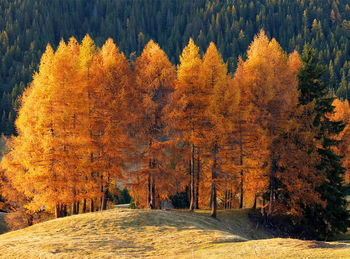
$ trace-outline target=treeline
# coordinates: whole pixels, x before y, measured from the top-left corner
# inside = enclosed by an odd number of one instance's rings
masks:
[[[99,49],[88,35],[79,43],[72,37],[67,44],[62,40],[56,51],[48,44],[30,86],[23,94],[16,124],[18,135],[8,139],[8,151],[2,159],[2,196],[17,210],[29,214],[41,211],[44,205],[47,211],[55,213],[56,217],[105,209],[115,180],[124,183],[129,189],[137,207],[159,208],[162,200],[185,191],[190,194],[190,210],[210,207],[215,218],[217,208],[227,208],[255,206],[258,198],[262,200],[262,214],[268,216],[283,215],[292,219],[293,224],[309,226],[306,235],[328,238],[339,232],[345,232],[349,224],[344,188],[344,165],[349,170],[348,159],[341,161],[341,155],[349,155],[348,145],[338,143],[343,138],[346,144],[349,128],[344,128],[343,120],[349,121],[349,102],[336,101],[336,113],[332,105],[334,98],[329,94],[328,87],[322,80],[323,71],[312,48],[307,45],[301,58],[296,51],[288,56],[274,38],[271,42],[262,30],[248,48],[246,60],[240,58],[234,77],[230,73],[215,45],[211,42],[203,57],[192,39],[183,50],[177,68],[171,63],[163,50],[151,40],[145,47],[141,55],[131,64],[110,38]]]
[[[345,99],[349,97],[349,74],[350,0],[315,1],[287,0],[276,1],[264,0],[247,1],[241,0],[232,1],[206,0],[187,1],[183,0],[176,1],[100,0],[82,0],[72,1],[66,0],[57,2],[33,0],[23,0],[15,1],[5,0],[0,2],[0,99],[0,131],[7,135],[15,134],[14,123],[18,106],[17,98],[31,80],[33,72],[37,70],[41,56],[48,42],[55,48],[63,37],[67,41],[72,34],[80,41],[87,32],[95,39],[97,45],[101,47],[107,38],[112,37],[129,60],[134,61],[151,38],[158,42],[169,56],[172,63],[177,64],[182,50],[191,36],[197,42],[201,55],[210,42],[214,42],[228,64],[228,69],[231,73],[237,68],[237,56],[246,56],[245,51],[256,33],[263,28],[269,37],[277,39],[286,51],[291,52],[296,49],[300,52],[306,42],[316,48],[319,60],[328,67],[324,78],[330,81],[330,86],[340,98]]]

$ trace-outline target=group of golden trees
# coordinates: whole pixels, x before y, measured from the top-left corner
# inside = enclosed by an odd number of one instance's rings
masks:
[[[114,44],[112,40],[108,40],[102,48],[98,51],[91,38],[86,36],[80,45],[73,37],[66,45],[62,40],[55,53],[49,45],[41,59],[39,72],[34,75],[32,84],[24,93],[21,101],[22,105],[16,123],[18,135],[9,140],[8,146],[9,152],[4,158],[2,164],[6,171],[6,177],[13,187],[26,196],[28,200],[26,207],[32,211],[40,210],[44,205],[48,211],[55,211],[56,217],[67,215],[67,205],[71,205],[71,214],[79,213],[79,204],[83,213],[88,209],[93,212],[98,206],[102,209],[106,207],[108,189],[112,179],[118,178],[121,174],[123,159],[123,148],[128,145],[126,137],[122,127],[127,121],[127,110],[132,111],[132,107],[128,107],[126,101],[133,97],[129,87],[131,83],[131,70],[127,61]]]
[[[72,37],[67,44],[62,41],[55,52],[49,45],[42,57],[39,69],[23,96],[16,124],[18,135],[8,140],[8,151],[2,159],[3,196],[12,198],[14,191],[25,201],[25,208],[30,211],[46,210],[55,212],[56,217],[107,208],[107,196],[116,181],[121,182],[129,188],[138,207],[159,208],[161,201],[189,187],[190,209],[210,207],[215,218],[218,205],[225,208],[253,206],[259,196],[264,198],[266,212],[299,215],[303,206],[314,203],[322,205],[323,201],[315,190],[325,178],[314,168],[320,158],[317,152],[310,147],[315,145],[315,134],[310,111],[316,104],[298,105],[298,73],[301,61],[297,51],[287,56],[275,39],[269,40],[263,31],[255,37],[248,50],[246,61],[240,58],[234,76],[227,73],[227,66],[212,42],[202,58],[199,49],[191,38],[180,57],[180,63],[176,68],[157,44],[151,41],[146,45],[141,56],[130,63],[109,38],[101,48],[97,48],[90,37],[86,36],[80,44]],[[336,118],[350,120],[348,103],[337,102]],[[345,143],[339,148],[343,154],[348,151]],[[345,138],[349,135],[348,129],[338,138]],[[345,159],[346,168],[350,167]]]

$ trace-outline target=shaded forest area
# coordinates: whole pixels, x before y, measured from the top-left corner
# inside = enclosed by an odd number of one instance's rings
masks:
[[[339,97],[348,99],[348,85],[350,78],[349,70],[350,0],[339,1],[263,0],[252,1],[236,0],[218,1],[198,0],[193,2],[184,0],[175,1],[101,0],[82,0],[72,1],[66,0],[58,2],[33,0],[21,0],[15,1],[5,0],[0,2],[0,99],[0,131],[7,135],[15,134],[14,121],[16,117],[17,99],[31,80],[34,71],[38,69],[39,60],[48,42],[55,48],[63,37],[66,41],[73,35],[80,41],[87,32],[91,35],[99,47],[111,36],[130,61],[134,61],[151,38],[160,44],[161,48],[168,54],[173,65],[179,63],[178,57],[191,36],[198,45],[202,54],[211,41],[215,43],[223,57],[228,63],[228,70],[233,72],[237,66],[237,56],[246,56],[245,52],[254,35],[263,28],[269,37],[274,37],[288,53],[296,49],[301,52],[305,43],[310,43],[317,51],[319,60],[328,67],[325,78],[330,80],[330,86]]]

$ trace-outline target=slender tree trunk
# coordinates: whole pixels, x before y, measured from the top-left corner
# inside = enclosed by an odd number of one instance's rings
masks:
[[[243,191],[243,170],[241,170],[240,177],[241,175],[240,184],[240,203],[239,208],[242,209],[243,207],[244,189]]]
[[[213,201],[212,203],[213,199],[213,188],[211,188],[210,193],[209,208],[210,209],[212,209],[212,205]]]
[[[55,209],[55,218],[59,218],[60,216],[60,208],[59,204],[56,204]]]
[[[243,208],[244,189],[243,188],[244,175],[243,166],[243,144],[242,129],[241,120],[239,124],[240,132],[240,164],[241,168],[240,177],[241,177],[240,182],[240,201],[239,208]]]
[[[94,212],[94,201],[92,197],[90,200],[90,212]]]
[[[105,188],[105,189],[103,197],[102,210],[106,210],[107,208],[107,204],[108,200],[107,197],[108,193],[108,189],[106,185]]]
[[[99,205],[98,210],[101,211],[102,211],[103,207],[103,202],[104,196],[103,198],[104,192],[103,176],[103,175],[101,172],[100,179],[100,191],[102,195],[99,200]]]
[[[152,179],[151,192],[151,198],[152,208],[155,209],[156,207],[156,200],[155,185],[155,179],[154,175],[152,175]]]
[[[225,189],[224,196],[224,209],[226,210],[228,206],[228,198],[227,200],[228,195],[228,191],[226,190]]]
[[[216,188],[217,170],[217,158],[216,156],[217,152],[217,148],[215,144],[213,152],[213,158],[212,175],[212,196],[211,213],[211,217],[216,218],[217,216],[217,195]]]
[[[275,197],[275,175],[277,171],[277,160],[273,158],[272,161],[271,169],[270,182],[270,196],[269,205],[268,214],[271,215],[273,211],[273,205]]]
[[[102,207],[103,203],[102,205],[103,201],[103,197],[102,195],[99,199],[98,211],[102,211]]]
[[[76,214],[79,214],[79,201],[77,201],[76,204]]]
[[[151,175],[149,172],[148,177],[148,205],[150,209],[152,209],[151,206],[152,205],[151,202],[151,194],[152,190],[151,189]]]
[[[107,198],[109,186],[109,177],[107,177],[107,182],[104,187],[103,197],[102,210],[106,210],[107,208],[107,204],[108,200]]]
[[[84,198],[83,201],[82,213],[86,213],[86,198]]]
[[[148,182],[149,198],[148,196],[149,205],[150,209],[155,209],[156,202],[155,199],[155,178],[153,173],[150,173],[148,177]],[[149,161],[149,169],[151,170],[155,168],[156,167],[156,163],[155,159],[150,158]],[[152,142],[153,141],[150,141],[150,146]]]
[[[275,176],[277,172],[278,168],[277,165],[278,161],[276,151],[275,153],[276,148],[275,145],[276,147],[275,137],[277,133],[276,132],[276,116],[273,121],[273,125],[271,135],[272,142],[271,155],[271,164],[270,183],[270,197],[269,204],[268,213],[270,216],[273,212],[273,208],[274,204],[276,184],[275,181]]]
[[[256,209],[257,203],[256,205],[257,201],[257,194],[255,194],[254,200],[253,209]]]
[[[76,204],[77,203],[73,202],[71,208],[71,215],[77,214],[76,213]]]
[[[33,215],[29,215],[28,219],[27,217],[27,222],[28,226],[32,226],[33,224]]]
[[[67,205],[61,205],[61,216],[63,217],[67,216]]]
[[[194,211],[195,205],[195,172],[194,168],[195,160],[195,147],[193,143],[191,146],[191,156],[190,165],[191,183],[191,187],[190,185],[191,191],[191,198],[189,211]]]
[[[196,202],[195,207],[197,209],[199,209],[199,191],[200,175],[200,155],[199,148],[197,148],[197,167],[196,188],[195,198]]]

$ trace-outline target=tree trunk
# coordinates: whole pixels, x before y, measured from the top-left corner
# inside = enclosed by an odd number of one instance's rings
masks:
[[[56,204],[55,209],[55,218],[59,218],[60,216],[60,208],[59,204]]]
[[[101,174],[100,177],[100,191],[102,195],[99,200],[99,205],[98,210],[101,211],[103,210],[103,201],[104,189],[105,187],[103,183],[103,174]]]
[[[76,213],[74,214],[79,214],[79,201],[77,201],[76,204]]]
[[[211,208],[211,217],[216,218],[217,216],[217,195],[216,188],[217,170],[217,156],[216,158],[217,151],[217,147],[215,144],[213,152],[213,158],[212,175],[212,196],[211,203],[212,201]]]
[[[196,186],[195,201],[196,201],[195,206],[196,209],[199,209],[199,190],[200,174],[200,156],[199,149],[198,147],[197,156],[197,169]]]
[[[155,209],[156,207],[156,200],[155,185],[155,179],[154,175],[152,175],[152,179],[151,192],[151,200],[152,208]]]
[[[94,201],[92,197],[90,200],[90,212],[94,212]]]
[[[82,213],[86,213],[86,198],[84,198],[83,201]]]
[[[241,177],[240,182],[240,201],[239,208],[243,209],[243,201],[244,195],[243,184],[244,178],[243,180],[244,175],[243,166],[243,141],[242,132],[241,123],[239,124],[240,130],[240,164],[241,168],[240,177]]]
[[[271,215],[273,211],[273,204],[275,197],[275,175],[277,171],[277,160],[273,158],[272,161],[271,169],[270,182],[270,196],[269,205],[268,214]]]
[[[194,211],[195,205],[195,172],[194,168],[195,160],[195,147],[193,143],[191,146],[191,154],[190,165],[191,183],[190,187],[191,189],[191,196],[190,207],[189,209],[191,212]]]
[[[67,205],[61,205],[61,217],[63,217],[67,216]]]
[[[256,204],[257,206],[256,202],[257,204],[257,194],[255,194],[254,200],[253,209],[256,209]]]
[[[242,209],[243,207],[244,189],[243,191],[243,170],[241,170],[241,172],[240,177],[241,175],[240,184],[240,203],[239,208]]]
[[[76,204],[77,203],[73,202],[71,208],[71,215],[77,214],[76,213]]]
[[[228,191],[226,190],[225,189],[224,196],[224,209],[226,210],[228,206],[228,198],[227,200],[228,195]]]
[[[108,201],[107,196],[108,192],[106,187],[105,186],[106,189],[104,193],[103,200],[102,210],[106,210],[107,208],[107,203]]]
[[[148,205],[151,209],[151,175],[149,172],[148,177],[148,200],[147,198],[148,202]]]
[[[99,202],[98,211],[102,211],[103,203],[103,197],[102,195],[99,199]]]
[[[151,209],[155,209],[156,204],[155,189],[155,178],[153,173],[149,173],[148,178],[148,196],[149,208]],[[155,159],[151,159],[150,157],[149,162],[149,169],[151,170],[155,168],[156,167],[156,163]],[[152,143],[151,141],[150,143]]]

